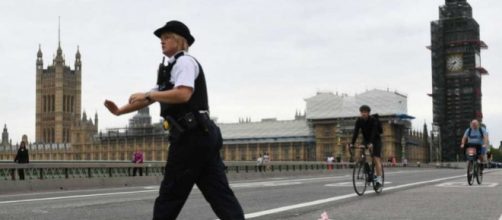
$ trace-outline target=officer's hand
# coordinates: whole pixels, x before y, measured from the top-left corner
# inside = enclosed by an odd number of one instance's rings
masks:
[[[464,144],[462,144],[461,143],[460,148],[464,148]]]
[[[117,116],[121,115],[120,114],[119,109],[115,103],[109,100],[105,100],[105,103],[104,104],[107,109],[113,114]]]
[[[136,102],[142,102],[147,101],[146,96],[146,94],[144,93],[134,93],[136,94],[132,94],[129,99],[129,104],[132,104]]]

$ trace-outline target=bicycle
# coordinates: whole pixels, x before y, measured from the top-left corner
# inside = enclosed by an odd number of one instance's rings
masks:
[[[467,180],[469,185],[473,185],[474,181],[475,177],[478,184],[479,185],[481,185],[483,180],[482,169],[483,164],[478,161],[477,149],[474,147],[467,147],[466,150],[466,157],[468,162],[467,171]]]
[[[373,160],[370,166],[366,158],[367,157],[366,152],[369,151],[369,155],[373,154],[372,153],[372,149],[364,145],[358,147],[352,146],[350,148],[351,159],[354,154],[353,149],[362,149],[360,157],[354,164],[352,180],[353,180],[353,186],[355,191],[357,195],[361,196],[366,192],[366,187],[372,184],[373,188],[376,193],[381,193],[383,190],[385,178],[384,180],[384,170],[382,165],[382,182],[379,188],[376,185],[375,166]]]

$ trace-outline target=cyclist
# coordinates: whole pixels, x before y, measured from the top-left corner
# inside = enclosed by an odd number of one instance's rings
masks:
[[[370,148],[372,148],[372,155],[373,161],[375,165],[376,174],[376,178],[375,180],[377,188],[380,188],[382,184],[382,176],[381,159],[382,142],[380,137],[381,133],[380,123],[378,118],[370,115],[371,109],[368,105],[362,105],[359,109],[361,115],[356,121],[351,144],[351,148],[353,146],[359,134],[359,130],[362,130],[363,138],[363,143]]]
[[[485,128],[480,127],[479,122],[479,121],[475,119],[471,121],[470,126],[465,132],[461,142],[461,149],[464,149],[464,146],[471,147],[475,147],[477,152],[477,155],[482,164],[484,164],[484,155],[486,154],[488,142],[488,133]],[[483,166],[481,166],[481,171],[483,170]]]

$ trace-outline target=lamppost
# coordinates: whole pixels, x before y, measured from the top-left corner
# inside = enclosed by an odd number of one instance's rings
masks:
[[[406,141],[407,129],[405,126],[403,129],[403,134],[401,138],[401,144],[402,148],[401,153],[401,163],[403,162],[406,157]]]
[[[400,120],[404,123],[402,123],[403,128],[402,131],[401,144],[402,148],[401,153],[401,162],[402,164],[405,159],[411,159],[406,157],[406,148],[408,137],[409,132],[411,128],[409,127],[411,126],[409,122],[404,120]]]
[[[337,144],[342,153],[337,153],[340,155],[340,159],[341,161],[344,156],[345,158],[345,148],[342,146],[341,141],[341,137],[344,135],[345,131],[344,133],[343,129],[341,125],[341,122],[337,122],[336,129],[336,130]]]

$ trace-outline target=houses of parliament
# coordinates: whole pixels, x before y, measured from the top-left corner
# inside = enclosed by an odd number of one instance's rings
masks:
[[[362,104],[369,104],[375,113],[379,113],[383,124],[384,132],[382,136],[384,145],[383,158],[407,159],[411,162],[415,161],[428,162],[437,159],[437,149],[433,148],[430,143],[435,137],[429,137],[426,126],[420,131],[413,131],[411,124],[412,117],[407,113],[407,96],[395,91],[374,89],[352,96],[346,94],[318,93],[307,99],[305,113],[297,112],[293,120],[262,119],[261,121],[241,120],[237,123],[217,123],[221,128],[224,140],[221,155],[224,160],[237,161],[254,161],[260,154],[268,153],[271,159],[277,161],[324,161],[327,156],[334,156],[340,161],[349,161],[349,154],[344,147],[351,139],[353,126],[358,114],[357,108]],[[35,136],[33,141],[23,135],[32,161],[131,161],[132,154],[138,150],[144,152],[146,161],[166,161],[169,143],[166,132],[159,123],[153,123],[148,108],[144,108],[131,118],[127,127],[98,131],[98,116],[96,112],[93,119],[82,111],[82,57],[78,46],[72,67],[68,64],[58,39],[58,48],[52,62],[45,68],[41,45],[36,54],[36,109]],[[0,160],[12,161],[19,146],[8,141],[7,125],[4,125],[0,147]]]
[[[131,119],[127,129],[109,129],[106,133],[98,132],[98,114],[94,114],[94,119],[88,117],[85,110],[82,114],[82,62],[80,50],[78,46],[72,67],[68,65],[62,50],[60,41],[58,41],[58,48],[52,62],[45,69],[42,49],[40,45],[36,54],[36,106],[35,139],[30,141],[25,134],[22,139],[27,145],[30,155],[30,160],[120,160],[129,161],[134,151],[139,150],[144,152],[147,160],[164,160],[167,156],[167,140],[162,129],[155,129],[148,114],[148,109],[144,109]],[[20,143],[14,144],[9,139],[7,125],[4,125],[0,147],[0,160],[13,160]]]

